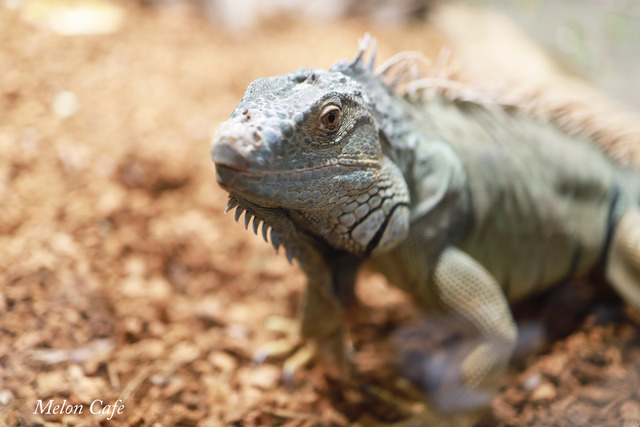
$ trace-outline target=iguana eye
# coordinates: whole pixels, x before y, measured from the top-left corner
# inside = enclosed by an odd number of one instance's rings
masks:
[[[341,111],[339,107],[335,105],[330,105],[325,107],[320,117],[320,125],[321,129],[326,131],[331,132],[335,130],[340,126],[341,120]]]

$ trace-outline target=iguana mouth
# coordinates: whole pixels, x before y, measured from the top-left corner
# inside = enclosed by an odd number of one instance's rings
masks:
[[[290,183],[297,181],[301,182],[329,178],[333,176],[350,173],[356,170],[367,171],[376,170],[380,168],[380,164],[376,162],[369,162],[355,161],[350,163],[343,163],[324,165],[313,168],[285,171],[254,170],[223,164],[216,164],[216,178],[218,182],[223,188],[238,190],[242,192],[250,191],[252,184],[267,184]]]
[[[260,169],[262,170],[256,170],[249,167],[243,167],[222,163],[216,163],[216,169],[222,169],[235,173],[253,176],[288,176],[300,174],[311,173],[322,170],[332,168],[340,168],[344,167],[364,169],[376,169],[380,168],[380,163],[376,161],[344,158],[333,161],[329,161],[325,164],[315,167],[290,170],[285,170],[275,171]]]

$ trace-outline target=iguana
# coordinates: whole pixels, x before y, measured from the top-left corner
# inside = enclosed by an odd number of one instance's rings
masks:
[[[393,65],[410,62],[411,54],[403,55],[374,71],[375,52],[365,59],[370,42],[365,41],[353,61],[338,61],[327,71],[306,67],[285,75],[254,80],[234,112],[218,129],[211,150],[219,184],[230,194],[228,209],[236,207],[236,221],[243,212],[257,234],[262,221],[262,234],[276,249],[282,245],[290,258],[297,258],[308,279],[300,334],[341,365],[345,362],[341,317],[345,304],[352,296],[357,271],[363,263],[386,276],[390,283],[407,292],[421,309],[430,312],[445,311],[479,338],[471,345],[452,348],[445,363],[424,363],[421,372],[411,374],[429,385],[429,413],[418,415],[414,425],[461,425],[473,423],[476,412],[491,403],[516,342],[517,332],[508,303],[603,266],[606,278],[626,301],[640,310],[640,172],[617,165],[593,139],[541,118],[524,108],[462,96],[447,96],[434,81],[408,82],[414,88],[402,94],[388,78]]]

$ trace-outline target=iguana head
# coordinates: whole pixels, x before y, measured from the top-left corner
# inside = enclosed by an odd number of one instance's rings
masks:
[[[333,67],[331,71],[302,69],[282,76],[259,79],[250,85],[240,103],[227,121],[221,124],[212,143],[212,158],[216,165],[217,179],[221,186],[230,193],[231,203],[266,221],[262,213],[268,210],[280,213],[283,220],[293,221],[297,228],[325,240],[330,246],[359,255],[368,255],[389,248],[405,238],[408,231],[408,191],[401,173],[383,153],[376,109],[365,87],[356,78],[343,71],[349,68],[361,72],[365,69],[360,55],[351,64]]]

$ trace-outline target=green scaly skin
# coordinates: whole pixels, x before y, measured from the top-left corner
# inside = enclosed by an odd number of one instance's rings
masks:
[[[417,371],[404,373],[429,392],[430,412],[416,416],[415,425],[472,425],[480,411],[490,405],[518,336],[508,303],[556,283],[590,272],[603,262],[608,279],[626,300],[640,309],[640,176],[636,170],[622,170],[593,142],[566,133],[552,123],[528,116],[518,109],[449,100],[436,92],[412,102],[384,84],[363,57],[367,46],[362,46],[354,61],[339,61],[329,70],[305,69],[253,82],[229,119],[220,126],[211,147],[219,184],[230,193],[229,208],[237,207],[236,220],[244,210],[247,227],[252,219],[254,231],[262,230],[276,248],[283,245],[289,258],[297,258],[308,279],[301,330],[303,338],[320,343],[319,348],[339,365],[345,365],[341,320],[345,301],[351,298],[357,269],[363,262],[386,275],[391,283],[406,291],[425,312],[445,312],[478,337],[472,344],[451,349],[445,366],[426,360]]]

